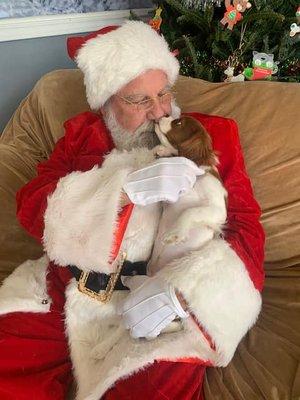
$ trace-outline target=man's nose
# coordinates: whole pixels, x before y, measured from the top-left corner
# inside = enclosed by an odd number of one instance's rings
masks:
[[[148,116],[149,119],[154,120],[158,120],[164,116],[165,116],[166,112],[162,105],[158,99],[154,99],[154,101],[153,108],[149,111]]]

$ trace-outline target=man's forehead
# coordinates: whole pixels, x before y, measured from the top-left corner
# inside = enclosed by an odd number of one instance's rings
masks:
[[[170,86],[168,80],[167,76],[164,71],[158,70],[149,70],[135,78],[127,84],[119,91],[122,95],[127,94],[150,94],[150,95],[159,93],[162,90]]]
[[[143,97],[147,96],[151,97],[155,97],[161,93],[168,92],[171,90],[171,86],[168,84],[160,88],[155,91],[151,89],[151,93],[149,90],[144,90],[141,88],[136,88],[136,90],[130,90],[119,92],[124,97],[137,97],[141,96]]]

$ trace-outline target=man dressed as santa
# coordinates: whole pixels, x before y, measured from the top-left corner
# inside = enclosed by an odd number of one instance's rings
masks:
[[[263,279],[263,255],[264,235],[259,222],[260,210],[254,198],[250,182],[245,170],[236,123],[229,119],[194,113],[188,114],[202,123],[211,136],[214,150],[219,154],[218,171],[228,193],[227,220],[223,233],[185,255],[166,264],[151,277],[147,276],[147,268],[158,227],[162,202],[175,202],[194,185],[200,170],[194,163],[182,157],[155,159],[151,150],[157,143],[154,132],[154,123],[167,115],[179,116],[179,112],[170,91],[178,75],[179,65],[164,39],[143,22],[130,21],[119,27],[108,27],[86,37],[69,39],[68,51],[83,72],[87,98],[93,112],[85,112],[65,122],[65,135],[58,142],[49,160],[38,165],[38,175],[17,193],[17,216],[23,227],[43,244],[45,255],[39,260],[25,262],[8,277],[0,290],[0,400],[60,400],[65,398],[73,373],[76,383],[76,400],[167,399],[203,399],[202,386],[205,368],[209,366],[226,366],[230,361],[241,339],[255,322],[260,311]],[[164,329],[174,320],[179,321],[179,328],[172,331]]]

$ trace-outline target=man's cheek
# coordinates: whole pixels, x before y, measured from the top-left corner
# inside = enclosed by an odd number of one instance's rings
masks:
[[[141,116],[137,117],[137,116],[131,121],[132,125],[132,130],[134,133],[145,124],[149,122],[146,116]]]

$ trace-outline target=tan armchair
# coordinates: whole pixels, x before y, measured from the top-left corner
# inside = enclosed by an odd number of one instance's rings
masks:
[[[267,82],[225,83],[211,83],[181,76],[176,87],[177,99],[183,111],[197,111],[234,118],[238,122],[247,170],[251,178],[256,196],[263,210],[262,222],[267,233],[266,252],[266,282],[263,294],[263,309],[257,324],[243,340],[232,362],[226,369],[209,369],[205,382],[206,400],[296,400],[300,399],[300,269],[300,110],[300,84]],[[63,122],[75,114],[89,109],[85,99],[81,73],[77,70],[60,70],[48,74],[42,78],[16,111],[0,138],[0,239],[0,273],[2,279],[19,264],[27,258],[37,258],[42,252],[42,248],[22,230],[15,217],[15,192],[34,176],[36,164],[49,156],[56,142],[63,134]]]

